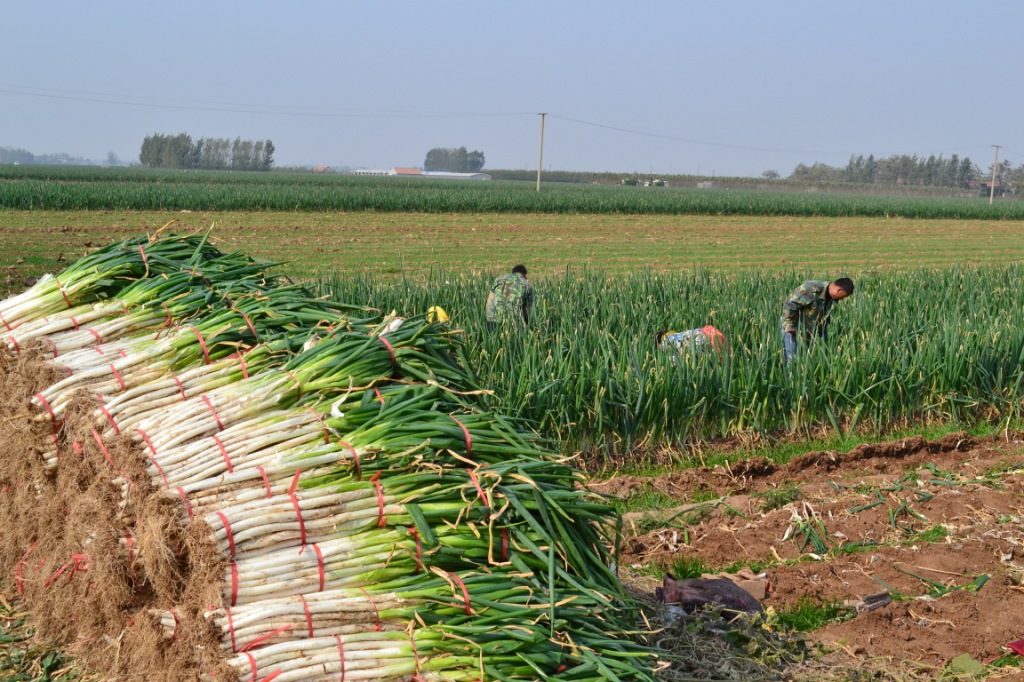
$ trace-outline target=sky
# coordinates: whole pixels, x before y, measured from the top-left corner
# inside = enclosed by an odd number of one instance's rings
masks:
[[[461,147],[485,153],[485,169],[548,170],[753,177],[772,170],[786,177],[800,163],[844,167],[852,155],[968,156],[983,171],[990,170],[996,152],[1015,166],[1024,164],[1024,90],[1018,80],[1024,50],[1017,31],[1024,23],[1024,1],[862,0],[851,2],[764,0],[546,0],[489,1],[334,0],[177,2],[25,0],[5,3],[0,59],[0,146],[104,160],[112,153],[123,161],[137,161],[142,142],[151,133],[273,141],[275,165],[365,168],[420,167],[432,147]]]

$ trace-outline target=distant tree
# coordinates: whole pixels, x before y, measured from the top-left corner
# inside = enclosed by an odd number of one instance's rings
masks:
[[[0,147],[0,163],[13,163],[30,164],[35,163],[35,156],[28,151],[20,148]]]
[[[471,172],[478,172],[484,167],[485,161],[484,153],[480,151],[468,152],[465,146],[458,148],[432,148],[427,154],[424,163],[424,171]]]
[[[264,149],[265,141],[256,141],[253,145],[250,159],[251,169],[255,171],[263,170],[262,166],[264,155]]]
[[[274,146],[270,140],[257,142],[237,138],[233,141],[225,138],[201,138],[195,142],[185,132],[174,136],[158,134],[147,136],[143,142],[139,160],[142,165],[147,167],[216,170],[271,170],[273,163]]]
[[[199,167],[206,170],[224,170],[230,167],[230,143],[227,139],[209,138],[203,138],[201,148],[201,157]]]
[[[139,159],[143,166],[158,168],[189,168],[191,163],[193,142],[190,136],[184,132],[177,135],[170,135],[156,134],[148,136],[144,139]]]
[[[262,157],[260,163],[260,170],[268,171],[272,169],[274,163],[273,158],[274,152],[276,151],[272,141],[268,139],[264,141],[262,153]]]
[[[236,138],[232,145],[231,166],[233,170],[247,170],[251,169],[251,162],[252,142],[243,140]]]
[[[1024,196],[1024,164],[1010,170],[1008,174],[1007,182],[1009,182],[1011,189],[1016,196]]]
[[[775,180],[781,177],[777,171],[773,170],[767,170],[762,173],[762,177],[769,180]]]
[[[997,184],[1008,182],[1012,167],[1011,162],[1004,160],[999,162],[998,166],[996,168],[995,176]],[[991,179],[993,172],[993,166],[989,165],[987,176]]]
[[[963,188],[969,188],[973,182],[978,178],[979,170],[968,157],[964,157],[960,164],[957,175],[957,179],[956,186]]]
[[[788,179],[802,182],[831,183],[842,181],[842,171],[826,164],[820,163],[816,163],[809,167],[801,163],[794,170]]]
[[[941,185],[955,188],[957,184],[957,178],[960,162],[960,160],[957,154],[953,154],[943,167],[941,175]]]

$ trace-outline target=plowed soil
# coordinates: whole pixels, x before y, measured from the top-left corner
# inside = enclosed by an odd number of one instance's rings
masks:
[[[596,491],[627,497],[648,491],[679,498],[680,508],[629,514],[621,564],[627,583],[642,593],[652,592],[660,580],[651,576],[650,565],[670,566],[683,558],[714,570],[745,565],[766,573],[772,590],[762,603],[784,613],[799,603],[844,604],[886,590],[894,598],[891,604],[811,632],[808,636],[864,661],[881,659],[936,671],[963,653],[984,664],[1008,653],[1004,645],[1024,637],[1024,438],[1013,433],[982,440],[958,433],[934,442],[916,438],[881,444],[865,444],[845,453],[831,451],[808,453],[779,466],[760,458],[725,467],[684,470],[656,477],[619,477],[593,483]],[[805,529],[817,528],[818,542]]]

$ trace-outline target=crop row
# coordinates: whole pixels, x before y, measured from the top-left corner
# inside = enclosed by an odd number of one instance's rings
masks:
[[[894,217],[941,219],[1024,219],[1024,202],[1002,201],[992,205],[982,199],[863,196],[831,194],[684,188],[646,188],[548,183],[538,193],[533,183],[502,181],[462,181],[292,173],[236,173],[151,171],[142,169],[64,168],[1,166],[0,171],[0,208],[16,209],[101,210],[344,211],[366,211],[538,213],[764,215]]]
[[[536,280],[538,304],[529,328],[485,332],[482,313],[489,278],[435,274],[425,281],[395,281],[371,276],[323,278],[318,285],[341,300],[367,301],[384,309],[422,311],[433,305],[444,306],[467,335],[465,350],[481,384],[493,388],[495,408],[536,420],[544,433],[562,441],[564,449],[616,454],[638,449],[677,451],[692,444],[725,437],[781,434],[807,435],[821,430],[890,429],[913,423],[1018,418],[1024,397],[1024,299],[1020,287],[1024,268],[1019,264],[1006,267],[954,268],[857,277],[857,293],[836,306],[829,342],[812,344],[788,371],[782,362],[779,323],[782,299],[803,279],[795,274],[638,274],[614,277],[593,273]],[[711,323],[727,335],[731,350],[722,358],[712,353],[677,356],[654,349],[654,333],[660,329],[686,329]]]

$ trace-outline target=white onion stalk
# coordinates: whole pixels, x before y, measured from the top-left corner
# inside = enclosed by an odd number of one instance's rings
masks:
[[[147,454],[153,463],[150,468],[151,476],[160,477],[167,485],[175,487],[196,480],[204,479],[236,468],[255,467],[272,462],[278,452],[285,451],[323,439],[323,429],[319,426],[315,415],[281,411],[275,411],[257,418],[241,421],[212,436],[170,447],[159,448],[155,437],[148,431]],[[157,465],[162,473],[156,472]]]
[[[168,410],[141,420],[138,425],[149,437],[151,445],[158,453],[196,437],[214,435],[227,426],[276,407],[281,400],[289,385],[294,386],[294,379],[283,371],[269,371],[221,387],[184,401],[174,410]],[[135,438],[141,443],[141,436]]]
[[[402,544],[408,537],[407,532],[386,528],[366,531],[355,536],[331,539],[321,544],[308,544],[297,553],[293,547],[250,558],[240,558],[226,570],[224,586],[226,604],[237,605],[268,599],[318,592],[329,588],[350,587],[364,587],[384,579],[402,576],[415,571],[414,547],[406,547]]]
[[[60,415],[72,394],[79,389],[91,387],[101,382],[116,383],[118,374],[124,379],[131,375],[132,370],[137,369],[149,373],[169,370],[173,364],[174,354],[167,352],[169,346],[151,339],[140,339],[136,337],[130,349],[126,353],[111,356],[108,362],[85,369],[77,370],[70,376],[40,392],[41,397],[47,401],[55,414]],[[32,400],[38,407],[43,407],[43,403],[37,396]]]
[[[75,328],[82,325],[113,317],[123,313],[123,308],[119,305],[114,306],[106,302],[101,304],[90,304],[82,305],[39,318],[13,327],[3,339],[8,349],[15,351],[25,346],[28,342]]]
[[[108,367],[113,360],[126,354],[133,349],[138,337],[128,337],[107,342],[87,348],[76,350],[63,354],[50,362],[51,366],[62,370],[69,375],[98,367]]]
[[[195,513],[201,513],[206,510],[206,504],[213,505],[224,499],[232,501],[237,494],[258,494],[265,489],[264,474],[275,490],[290,487],[290,482],[283,485],[277,482],[290,481],[297,471],[309,472],[314,475],[330,473],[338,463],[352,460],[354,456],[349,449],[337,444],[331,446],[324,446],[314,453],[299,460],[292,460],[279,454],[274,456],[273,461],[262,469],[258,467],[237,469],[233,472],[189,483],[166,494],[172,497],[186,496]],[[362,455],[358,447],[355,453]]]
[[[387,495],[378,498],[371,488],[340,493],[332,493],[328,490],[301,490],[290,495],[267,499],[265,505],[229,507],[220,512],[206,513],[203,518],[213,531],[213,540],[226,557],[232,550],[236,557],[255,557],[287,547],[297,547],[303,543],[323,542],[351,531],[367,530],[376,527],[380,519],[407,513],[404,505],[396,503],[393,496]]]
[[[139,310],[141,311],[128,315],[124,315],[87,327],[46,335],[47,345],[56,357],[75,351],[94,347],[106,342],[143,333],[147,334],[163,327],[167,321],[166,314]]]
[[[109,437],[121,432],[128,433],[135,429],[142,420],[160,413],[192,397],[238,381],[243,375],[243,370],[236,356],[230,356],[206,365],[190,368],[176,375],[164,373],[114,396],[102,396],[103,410],[97,409],[95,414],[97,421],[103,420],[107,425],[103,433]]]
[[[455,682],[484,679],[480,658],[476,655],[457,655],[445,650],[443,635],[433,630],[419,629],[412,632],[367,632],[337,637],[317,637],[278,643],[234,656],[227,661],[237,672],[241,682],[252,682],[272,676],[275,682],[295,682],[300,680],[314,682],[337,682],[343,674],[347,682],[362,680],[407,680],[415,674],[425,680],[448,680]],[[459,641],[459,648],[465,650],[466,645]]]
[[[314,636],[331,636],[378,630],[404,630],[423,600],[419,598],[403,598],[392,592],[373,594],[361,589],[335,590],[263,601],[231,608],[222,608],[206,611],[203,615],[221,634],[221,646],[227,652],[233,653],[256,642],[264,645],[269,635],[276,642]],[[170,618],[161,617],[163,625],[173,624],[173,613]]]

